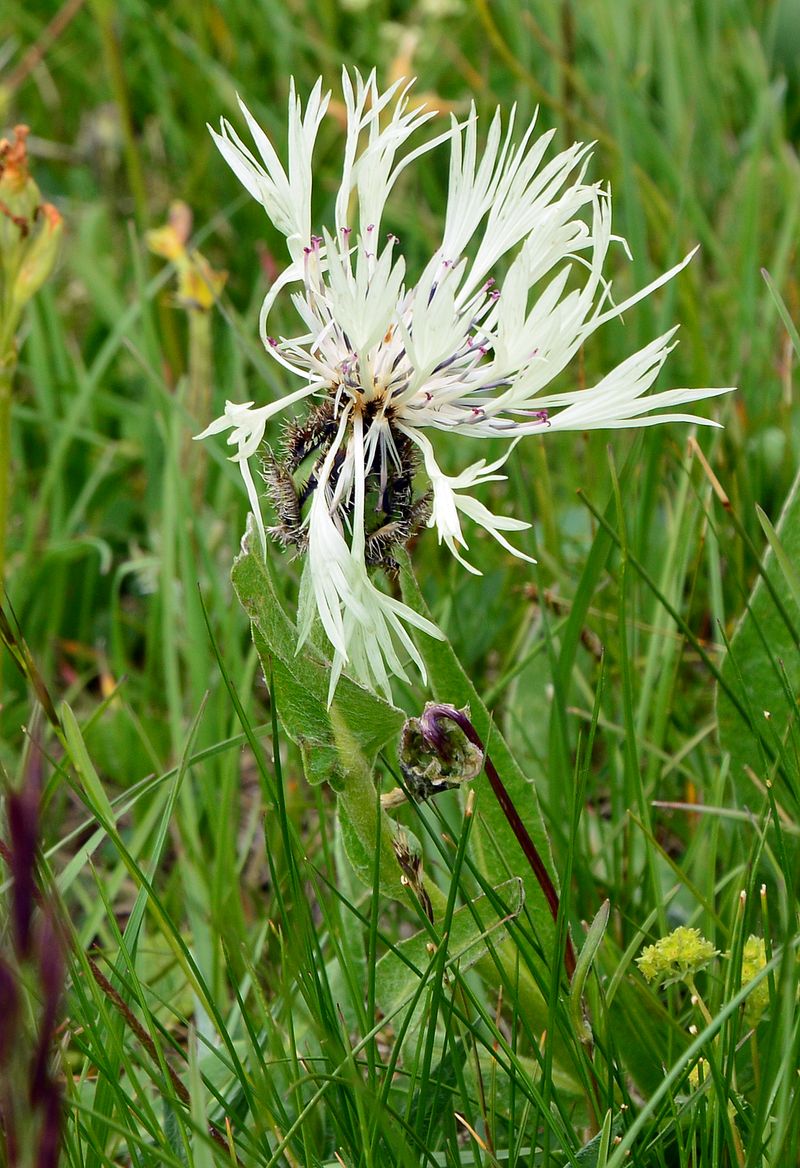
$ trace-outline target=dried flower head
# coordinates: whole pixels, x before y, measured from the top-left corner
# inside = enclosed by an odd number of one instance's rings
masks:
[[[711,943],[702,936],[698,929],[680,925],[670,934],[644,949],[636,963],[647,980],[665,986],[681,981],[689,981],[718,954]]]
[[[0,337],[13,337],[23,308],[50,275],[56,262],[63,226],[62,216],[53,205],[42,200],[38,186],[30,175],[27,148],[28,126],[15,126],[13,141],[5,138],[0,139]],[[0,365],[9,355],[0,350]]]
[[[299,623],[301,645],[317,615],[333,648],[332,691],[345,662],[360,679],[388,693],[391,673],[405,678],[401,651],[424,668],[407,626],[438,636],[436,627],[375,586],[367,568],[391,560],[391,550],[425,520],[467,569],[462,521],[466,516],[514,554],[529,559],[507,542],[506,533],[529,527],[522,519],[493,514],[474,495],[476,488],[504,477],[499,473],[516,440],[527,434],[647,425],[673,420],[715,423],[679,411],[685,403],[728,392],[717,387],[649,392],[673,344],[674,329],[634,353],[589,389],[547,392],[592,334],[672,278],[691,256],[618,305],[601,270],[612,242],[610,192],[600,184],[585,182],[591,147],[577,143],[547,159],[553,132],[536,137],[534,120],[516,141],[513,109],[504,128],[499,109],[492,120],[483,152],[478,149],[476,112],[412,149],[407,143],[435,113],[409,105],[409,84],[379,92],[374,72],[366,79],[342,73],[347,122],[342,171],[332,222],[319,233],[312,231],[312,150],[330,98],[318,80],[303,110],[292,85],[290,92],[288,170],[245,105],[241,107],[260,159],[225,120],[214,139],[226,162],[286,238],[291,262],[266,295],[260,318],[262,339],[270,355],[298,379],[298,389],[269,404],[234,403],[198,437],[229,431],[262,541],[266,532],[250,464],[274,415],[312,396],[319,401],[289,443],[290,455],[267,464],[267,479],[278,516],[277,537],[306,553]],[[446,143],[450,151],[449,191],[440,246],[414,279],[409,280],[397,237],[381,230],[386,202],[402,171],[419,156]],[[442,472],[431,436],[443,431],[508,442],[500,457],[479,460],[453,476]],[[295,337],[271,336],[268,318],[278,295],[291,284],[299,285],[292,298],[303,327]],[[291,442],[308,437],[311,464],[295,499],[291,485],[299,458]],[[415,497],[413,484],[419,460],[430,490],[429,504]]]
[[[444,791],[451,790],[470,782],[480,774],[484,761],[484,753],[469,740],[458,724],[438,717],[444,707],[435,703],[427,703],[422,718],[408,718],[404,725],[399,746],[399,762],[405,783],[412,798],[418,802],[423,802]],[[465,707],[460,713],[469,719],[469,708]]]

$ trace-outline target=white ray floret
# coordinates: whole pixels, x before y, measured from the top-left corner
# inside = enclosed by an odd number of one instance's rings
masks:
[[[235,174],[287,240],[290,263],[264,299],[259,324],[266,350],[302,382],[294,392],[265,405],[227,403],[225,411],[198,438],[228,430],[263,544],[267,536],[250,465],[273,415],[307,397],[332,403],[337,436],[321,449],[305,522],[307,548],[299,609],[299,643],[306,641],[317,617],[333,650],[331,696],[344,666],[363,682],[389,694],[391,675],[405,677],[405,660],[425,669],[408,627],[438,637],[438,629],[372,582],[365,553],[368,480],[384,482],[398,464],[397,439],[414,443],[433,493],[429,525],[466,568],[463,518],[483,528],[507,550],[528,560],[502,534],[530,527],[524,520],[492,514],[473,491],[504,476],[498,473],[518,439],[529,433],[652,425],[668,421],[717,422],[682,411],[683,405],[729,392],[728,387],[650,391],[674,343],[674,329],[627,357],[592,388],[546,392],[594,332],[677,275],[692,255],[618,305],[603,270],[612,235],[610,192],[585,178],[592,147],[577,143],[548,158],[553,132],[535,137],[535,121],[515,140],[513,109],[505,129],[498,109],[481,152],[474,106],[464,121],[413,147],[410,141],[435,112],[410,106],[408,83],[379,92],[374,71],[366,78],[342,73],[347,128],[333,225],[312,228],[313,148],[330,99],[317,82],[303,110],[292,83],[290,99],[287,167],[243,103],[242,110],[259,157],[252,153],[225,119],[214,140]],[[450,150],[449,190],[441,244],[412,285],[395,237],[380,230],[386,204],[399,175],[415,158],[447,142]],[[428,431],[445,430],[510,441],[500,458],[475,462],[455,476],[443,473]],[[268,331],[269,314],[280,291],[290,286],[303,330],[295,337],[272,337]]]

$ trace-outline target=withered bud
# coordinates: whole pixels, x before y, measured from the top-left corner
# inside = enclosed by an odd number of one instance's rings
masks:
[[[476,778],[483,768],[484,756],[480,748],[471,742],[458,724],[451,720],[454,715],[469,720],[469,709],[460,710],[436,703],[428,703],[421,717],[407,719],[402,731],[399,752],[400,768],[411,797],[420,803],[444,791],[453,789]]]
[[[27,138],[29,134],[29,126],[17,124],[14,128],[14,141],[4,138],[0,139],[0,196],[12,204],[29,190],[30,180],[27,149]],[[35,199],[28,209],[24,206],[12,206],[12,210],[22,214],[32,211],[36,204]]]
[[[62,217],[55,207],[42,201],[40,190],[29,172],[27,145],[28,127],[16,126],[14,140],[0,139],[0,288],[5,311],[12,322],[9,331],[13,332],[24,306],[39,289],[53,270],[63,229]]]
[[[407,833],[400,828],[392,841],[396,857],[402,873],[401,883],[411,888],[417,897],[425,914],[432,923],[434,919],[432,904],[424,885],[423,862],[421,854],[412,848]]]
[[[41,203],[36,210],[34,220],[34,230],[22,255],[14,286],[14,299],[19,309],[32,298],[48,278],[54,267],[63,230],[63,218],[55,206],[49,203]]]

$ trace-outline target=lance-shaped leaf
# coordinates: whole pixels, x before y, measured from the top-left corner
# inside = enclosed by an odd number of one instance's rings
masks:
[[[453,912],[449,931],[439,944],[448,947],[443,959],[428,930],[421,931],[397,944],[378,961],[375,972],[375,999],[383,1015],[391,1021],[394,1032],[399,1031],[410,1008],[422,1013],[425,1007],[425,988],[435,971],[444,972],[456,966],[462,974],[487,955],[489,938],[494,949],[500,946],[507,936],[505,924],[519,915],[524,902],[524,889],[519,878],[513,878],[494,889],[507,908],[507,915],[501,919],[487,896],[479,896],[472,903]]]
[[[298,653],[296,627],[284,610],[249,522],[242,552],[233,565],[232,580],[240,602],[251,621],[255,644],[267,678],[271,678],[278,713],[285,731],[300,747],[308,780],[313,783],[328,781],[336,792],[348,856],[358,874],[371,882],[376,848],[380,840],[379,870],[381,891],[397,899],[407,899],[392,844],[394,832],[390,818],[380,809],[372,776],[377,752],[399,733],[406,715],[344,675],[329,708],[328,699],[330,665],[308,642]]]
[[[275,589],[266,563],[261,555],[250,524],[244,539],[242,552],[233,564],[232,579],[237,595],[259,638],[257,645],[267,672],[272,672],[282,721],[289,736],[309,753],[321,749],[339,755],[332,719],[345,715],[352,747],[372,759],[383,745],[399,733],[406,715],[345,675],[341,681],[329,711],[327,704],[330,672],[329,664],[313,645],[297,651],[297,629],[285,611]],[[309,781],[332,778],[315,761]]]

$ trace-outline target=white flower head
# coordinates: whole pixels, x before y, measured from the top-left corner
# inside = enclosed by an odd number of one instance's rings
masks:
[[[508,550],[526,559],[501,534],[531,526],[519,519],[494,515],[471,493],[476,486],[503,478],[498,472],[517,440],[526,434],[650,425],[672,420],[718,424],[673,408],[730,391],[726,387],[649,392],[672,346],[673,329],[627,358],[592,387],[548,394],[547,390],[594,331],[676,276],[692,255],[617,306],[602,271],[612,236],[610,191],[585,179],[591,147],[577,143],[548,158],[552,132],[536,137],[534,121],[516,141],[513,110],[505,128],[498,109],[481,152],[478,147],[476,110],[432,139],[412,147],[411,138],[435,113],[409,106],[409,85],[398,82],[381,93],[373,70],[367,79],[342,72],[347,131],[333,223],[312,233],[312,152],[330,97],[317,82],[303,111],[292,84],[289,102],[288,168],[244,105],[242,109],[260,159],[246,147],[226,120],[213,138],[236,175],[286,238],[290,263],[265,298],[259,322],[266,350],[298,379],[297,390],[260,408],[231,404],[198,438],[229,429],[263,543],[266,532],[250,467],[272,415],[308,396],[315,398],[305,423],[290,423],[283,460],[273,460],[267,474],[280,522],[272,531],[307,554],[300,599],[299,640],[302,645],[318,616],[333,651],[331,695],[343,668],[389,695],[391,674],[405,677],[403,658],[425,669],[408,627],[439,637],[436,627],[372,583],[371,565],[392,563],[389,552],[426,521],[466,567],[463,518],[482,527]],[[421,154],[446,144],[450,152],[449,192],[441,244],[412,284],[395,237],[380,229],[385,205],[401,171]],[[475,463],[453,477],[442,472],[428,430],[458,432],[510,442],[499,459]],[[291,284],[302,329],[295,337],[272,338],[266,325],[277,294]],[[420,461],[431,488],[421,500],[414,497],[414,478]]]

